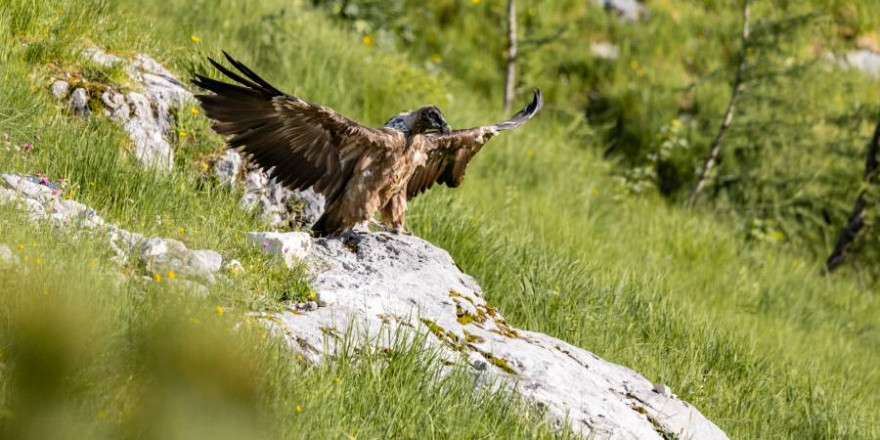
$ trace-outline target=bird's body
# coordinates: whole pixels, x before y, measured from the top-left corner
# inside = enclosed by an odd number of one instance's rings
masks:
[[[438,108],[429,106],[394,116],[381,128],[368,128],[329,109],[280,92],[244,66],[227,55],[228,59],[246,78],[211,60],[215,67],[238,84],[225,83],[198,75],[194,83],[214,94],[197,96],[208,116],[215,121],[212,128],[220,134],[232,136],[227,140],[230,147],[243,146],[243,152],[250,155],[262,167],[268,170],[283,184],[292,189],[312,188],[326,197],[325,212],[312,228],[318,236],[344,232],[359,223],[371,220],[379,211],[383,222],[395,230],[403,230],[406,202],[438,182],[456,188],[461,182],[468,162],[490,138],[500,131],[516,127],[531,118],[543,103],[538,90],[531,105],[508,121],[472,129],[451,131]]]

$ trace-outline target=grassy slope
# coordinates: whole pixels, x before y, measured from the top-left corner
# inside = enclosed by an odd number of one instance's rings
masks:
[[[36,228],[24,217],[4,208],[0,215],[0,241],[9,244],[23,261],[24,270],[0,270],[0,355],[5,369],[0,380],[0,437],[9,438],[534,438],[558,437],[526,407],[507,394],[473,393],[473,379],[464,372],[441,377],[432,352],[419,345],[387,355],[366,352],[353,359],[337,359],[321,367],[309,366],[279,346],[245,313],[276,308],[284,289],[298,289],[298,279],[288,280],[278,267],[246,248],[243,232],[259,228],[259,221],[237,208],[237,195],[201,179],[204,155],[223,144],[205,131],[205,123],[183,108],[179,130],[189,133],[179,141],[178,167],[171,176],[159,176],[140,172],[127,152],[127,138],[113,123],[97,118],[86,122],[67,117],[45,91],[50,74],[81,70],[74,50],[88,38],[123,53],[140,49],[181,67],[196,57],[188,32],[168,32],[176,23],[148,29],[149,17],[99,2],[71,1],[58,7],[23,1],[4,4],[0,13],[0,60],[5,68],[0,73],[0,131],[11,133],[11,145],[3,145],[0,169],[67,178],[67,193],[98,208],[104,217],[133,230],[179,238],[194,247],[209,247],[243,260],[246,272],[215,288],[207,298],[192,297],[164,274],[145,274],[137,267],[122,268],[133,280],[120,286],[102,273],[114,267],[100,243],[88,237],[75,238],[46,228]],[[297,24],[315,31],[314,35],[337,45],[323,49],[325,58],[338,61],[347,58],[345,39],[315,16],[305,16]],[[24,153],[20,145],[41,136],[31,153]],[[249,325],[235,331],[232,326],[241,320]],[[161,276],[159,284],[139,278]]]
[[[464,268],[482,281],[489,297],[518,325],[556,335],[668,384],[736,438],[878,438],[876,368],[879,338],[877,301],[850,279],[816,276],[818,262],[757,245],[746,245],[721,222],[676,211],[657,201],[619,198],[602,162],[569,139],[550,105],[542,118],[526,130],[499,138],[476,161],[463,188],[455,191],[437,190],[414,203],[410,221],[418,233],[449,249]],[[31,156],[3,152],[2,168],[67,177],[78,187],[77,197],[100,208],[102,215],[136,230],[179,237],[195,246],[211,247],[245,258],[251,271],[267,263],[248,253],[236,232],[254,228],[258,221],[236,210],[234,199],[227,191],[198,184],[203,156],[219,147],[219,140],[205,132],[201,119],[187,116],[180,128],[187,131],[176,172],[168,179],[138,173],[119,152],[125,143],[119,130],[106,122],[81,123],[62,116],[44,92],[49,70],[76,65],[71,48],[87,37],[117,51],[144,50],[182,70],[221,47],[239,55],[286,89],[372,123],[427,101],[442,104],[455,127],[486,119],[485,102],[450,79],[423,76],[402,58],[363,46],[357,37],[338,32],[320,16],[289,7],[286,16],[277,16],[284,2],[265,2],[258,8],[236,0],[218,2],[178,1],[141,6],[84,7],[80,1],[35,12],[35,21],[17,23],[0,47],[2,89],[0,123],[20,143],[40,132],[44,138]],[[111,384],[99,385],[103,370],[92,368],[84,378],[62,386],[90,384],[85,394],[64,394],[59,401],[82,401],[64,415],[103,430],[99,415],[109,406],[116,430],[141,426],[138,412],[124,409],[146,395],[137,385],[157,383],[166,387],[220,362],[240,367],[203,382],[235,409],[209,407],[201,417],[241,413],[227,420],[240,430],[268,418],[271,434],[359,432],[360,437],[413,436],[433,427],[439,436],[493,431],[499,438],[529,436],[528,421],[507,413],[504,401],[469,399],[463,383],[453,381],[427,397],[420,391],[434,382],[411,356],[400,362],[400,369],[350,368],[344,361],[319,369],[307,368],[259,343],[231,361],[214,332],[197,331],[185,325],[163,330],[165,319],[186,323],[193,314],[208,322],[216,321],[215,305],[271,307],[271,296],[255,293],[280,287],[245,277],[205,301],[167,299],[163,287],[128,287],[150,301],[137,302],[114,294],[112,286],[87,290],[96,275],[46,232],[35,233],[11,220],[0,227],[39,255],[51,255],[65,271],[80,274],[74,288],[47,288],[69,298],[101,297],[87,315],[110,334],[87,348],[110,355],[85,357],[96,364],[106,356],[129,363],[199,349],[204,359],[179,363],[181,369],[121,368]],[[193,398],[204,404],[210,394],[198,388],[159,400],[173,409]],[[40,292],[40,288],[13,276],[0,283],[1,292]],[[0,20],[20,19],[40,6],[15,0]],[[164,331],[193,336],[170,338],[181,342],[137,352]],[[30,322],[18,308],[3,308],[4,329]],[[247,375],[244,391],[215,386]],[[350,372],[343,387],[333,388],[334,368]],[[178,426],[173,410],[162,410],[169,426]],[[412,410],[423,416],[402,419],[393,415]],[[208,424],[180,422],[180,432]],[[127,372],[136,378],[134,386],[121,383]],[[5,391],[28,389],[2,381]],[[12,357],[11,339],[4,338],[3,349]],[[388,387],[379,386],[387,377],[401,381]],[[301,415],[295,411],[301,401],[309,402]],[[192,33],[202,37],[201,45],[190,42]]]

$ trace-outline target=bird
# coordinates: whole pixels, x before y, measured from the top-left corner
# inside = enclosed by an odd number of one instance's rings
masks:
[[[208,61],[231,82],[216,80],[201,74],[194,74],[193,83],[206,92],[195,96],[207,117],[212,119],[212,130],[226,138],[227,147],[238,149],[287,188],[297,190],[312,189],[325,197],[325,211],[311,227],[313,235],[319,237],[339,235],[359,225],[371,223],[376,213],[380,213],[380,225],[388,231],[405,233],[405,213],[408,201],[437,184],[455,188],[463,182],[467,165],[485,143],[502,131],[513,129],[533,118],[544,104],[541,89],[535,89],[532,101],[521,111],[504,121],[468,129],[452,130],[438,107],[429,105],[393,116],[382,127],[372,128],[361,124],[331,109],[282,92],[224,51],[225,58],[235,71],[209,57]]]

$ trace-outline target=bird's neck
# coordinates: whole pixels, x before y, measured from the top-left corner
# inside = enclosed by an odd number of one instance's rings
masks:
[[[396,130],[402,132],[408,136],[410,136],[415,132],[418,119],[415,111],[410,112],[405,112],[397,115],[388,120],[382,127]]]

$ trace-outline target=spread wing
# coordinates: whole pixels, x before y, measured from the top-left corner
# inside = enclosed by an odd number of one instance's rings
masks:
[[[537,89],[534,94],[533,100],[528,106],[508,120],[491,125],[462,130],[455,130],[447,134],[431,133],[425,134],[425,140],[430,143],[429,149],[429,157],[425,165],[417,169],[408,182],[407,191],[407,198],[411,199],[424,192],[436,183],[445,184],[449,187],[458,187],[463,180],[468,163],[480,150],[484,144],[500,132],[518,127],[533,117],[541,108],[543,104],[543,98],[541,90]]]
[[[243,152],[250,155],[265,170],[274,169],[273,175],[279,182],[292,189],[305,189],[311,187],[326,197],[328,204],[338,197],[351,175],[356,161],[367,151],[388,148],[389,142],[394,141],[394,134],[366,127],[330,109],[283,93],[258,76],[247,67],[223,52],[227,59],[241,74],[234,72],[209,58],[212,64],[235,84],[219,81],[200,75],[195,75],[194,84],[214,94],[196,95],[208,117],[214,120],[212,127],[218,134],[230,136],[227,143],[231,147],[243,147]]]

